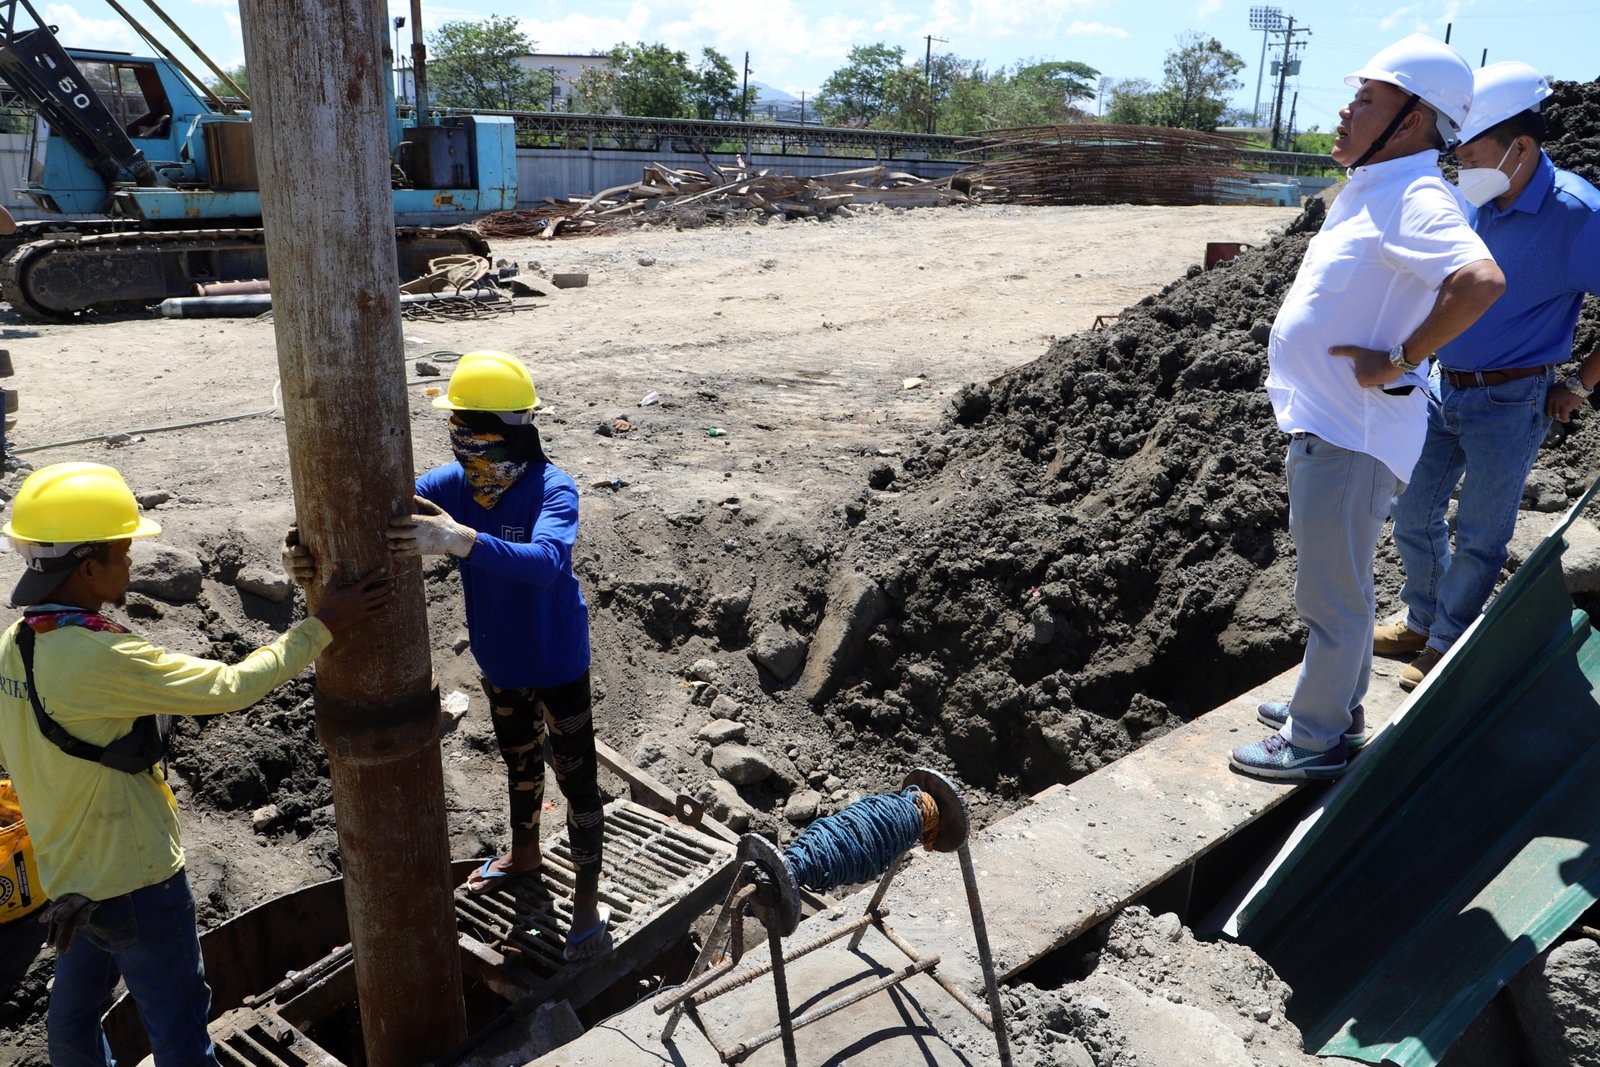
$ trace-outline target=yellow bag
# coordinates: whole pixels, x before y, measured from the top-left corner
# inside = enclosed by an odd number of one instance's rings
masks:
[[[11,780],[0,778],[0,923],[5,923],[31,913],[47,902],[38,882],[34,853]]]

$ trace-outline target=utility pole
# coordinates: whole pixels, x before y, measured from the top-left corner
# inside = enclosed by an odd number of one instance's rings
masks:
[[[558,76],[560,72],[560,68],[553,66],[547,66],[540,69],[551,75],[551,87],[549,111],[554,114],[556,108],[557,99],[558,93]]]
[[[356,575],[391,562],[384,535],[388,519],[414,510],[410,407],[401,370],[402,343],[382,59],[387,26],[383,5],[312,0],[243,0],[240,8],[246,59],[254,77],[254,131],[267,256],[274,278],[273,308],[291,474],[299,530],[325,580],[339,563]],[[396,568],[397,594],[382,616],[351,629],[318,658],[314,699],[317,737],[328,753],[364,1050],[368,1067],[406,1067],[440,1059],[467,1036],[460,953],[453,904],[438,728],[439,713],[419,566],[412,562]],[[319,592],[312,588],[309,609],[316,610]]]
[[[805,116],[806,94],[806,90],[801,90],[800,95],[800,112],[799,123],[802,128],[805,124]]]
[[[749,99],[748,86],[749,75],[752,73],[749,63],[750,54],[746,50],[744,58],[743,80],[741,100],[741,122],[748,122],[748,103]]]
[[[1293,97],[1285,140],[1285,146],[1286,150],[1292,151],[1293,147],[1295,131],[1298,99],[1298,91],[1296,91]]]
[[[1297,34],[1312,35],[1309,27],[1295,29],[1295,19],[1291,16],[1286,19],[1286,26],[1274,32],[1283,34],[1283,49],[1282,58],[1278,66],[1278,81],[1273,112],[1272,135],[1272,147],[1274,151],[1280,150],[1280,139],[1282,119],[1282,106],[1287,77],[1292,73],[1298,74],[1298,61],[1291,60],[1291,49],[1296,50],[1302,46],[1293,40]]]
[[[1263,42],[1258,69],[1258,78],[1252,115],[1252,125],[1260,126],[1260,101],[1268,42],[1271,32],[1279,30],[1282,23],[1282,10],[1276,7],[1250,7],[1249,12],[1249,26],[1251,30],[1261,30],[1263,34]]]
[[[935,111],[932,80],[931,55],[931,47],[933,42],[948,43],[947,39],[939,38],[930,34],[925,36],[926,46],[925,70],[927,109],[927,125],[926,132],[931,135],[935,132]]]
[[[428,100],[426,88],[426,47],[423,39],[421,0],[411,0],[411,23],[413,31],[412,56],[412,76],[415,110],[415,120],[417,127],[430,124],[428,116]]]

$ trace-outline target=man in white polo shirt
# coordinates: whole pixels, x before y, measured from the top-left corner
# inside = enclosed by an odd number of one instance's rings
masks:
[[[1331,156],[1348,169],[1349,180],[1309,248],[1272,328],[1267,386],[1280,429],[1292,436],[1287,459],[1291,533],[1297,550],[1296,607],[1310,634],[1292,700],[1260,705],[1259,718],[1278,732],[1233,750],[1229,762],[1242,772],[1266,778],[1332,778],[1344,772],[1348,751],[1366,739],[1362,703],[1370,676],[1375,599],[1372,566],[1376,543],[1392,497],[1408,479],[1422,449],[1426,422],[1426,360],[1478,318],[1504,290],[1504,277],[1467,220],[1465,203],[1439,170],[1438,155],[1464,123],[1472,95],[1473,71],[1448,45],[1418,33],[1390,46],[1345,80],[1357,90],[1342,115]]]

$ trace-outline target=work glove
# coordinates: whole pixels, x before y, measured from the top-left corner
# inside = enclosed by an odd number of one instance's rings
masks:
[[[298,527],[292,525],[286,531],[281,557],[284,573],[298,585],[307,586],[313,584],[315,577],[315,561],[309,549],[300,543]]]
[[[89,918],[96,903],[79,894],[67,894],[52,903],[41,913],[39,921],[48,927],[47,940],[58,956],[65,953],[76,935]]]
[[[421,497],[413,497],[419,513],[390,519],[387,536],[388,546],[397,558],[444,554],[463,558],[469,555],[475,544],[477,531],[457,522],[437,505]]]

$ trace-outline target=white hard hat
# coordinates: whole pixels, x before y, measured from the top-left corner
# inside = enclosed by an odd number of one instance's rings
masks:
[[[1502,61],[1480,68],[1474,75],[1473,102],[1460,134],[1462,144],[1469,142],[1501,122],[1525,111],[1538,111],[1542,101],[1552,95],[1553,91],[1547,78],[1530,65],[1519,61]]]
[[[1473,73],[1466,61],[1445,43],[1424,34],[1413,34],[1380,50],[1360,69],[1345,78],[1347,85],[1358,86],[1365,80],[1377,80],[1391,84],[1417,96],[1437,113],[1439,132],[1447,145],[1458,142],[1460,129],[1466,121],[1473,98]]]

